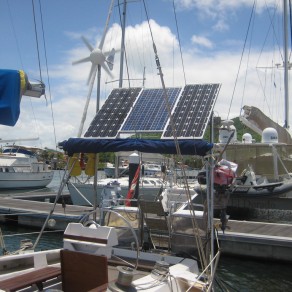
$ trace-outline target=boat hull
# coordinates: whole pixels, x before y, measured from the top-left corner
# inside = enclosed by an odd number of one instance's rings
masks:
[[[249,186],[233,185],[230,189],[230,194],[231,198],[270,198],[277,197],[275,198],[282,197],[292,197],[292,182],[291,180],[286,182],[280,183],[272,183],[254,186]]]
[[[108,167],[104,168],[104,170],[106,177],[110,178],[114,178],[115,176],[115,167]],[[129,175],[128,168],[119,168],[118,170],[118,174],[119,178],[121,176],[127,176]]]
[[[99,205],[102,199],[102,191],[106,185],[97,185],[97,188],[95,192],[93,184],[85,184],[69,183],[68,188],[73,205],[84,205],[82,206],[94,205],[95,201],[95,193],[96,195],[96,204]],[[146,196],[148,200],[154,200],[160,190],[160,186],[156,186],[154,187],[143,187],[139,190],[140,195]],[[129,187],[125,185],[120,186],[121,189],[119,193],[121,198],[126,198],[128,191]],[[85,199],[79,194],[81,193],[86,199]]]
[[[53,171],[49,171],[47,172],[17,172],[13,173],[9,172],[5,173],[5,172],[0,173],[0,189],[22,189],[37,188],[41,188],[45,187],[52,181],[54,173]]]

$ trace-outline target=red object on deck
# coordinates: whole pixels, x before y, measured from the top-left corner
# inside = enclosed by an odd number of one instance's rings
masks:
[[[140,169],[140,165],[138,165],[135,175],[132,181],[126,197],[125,205],[129,207],[131,206],[131,199],[133,199],[135,193],[135,189],[139,178]]]

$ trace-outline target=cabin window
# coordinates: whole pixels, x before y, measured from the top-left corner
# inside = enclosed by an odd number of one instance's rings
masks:
[[[149,181],[145,180],[143,180],[143,184],[150,184]]]

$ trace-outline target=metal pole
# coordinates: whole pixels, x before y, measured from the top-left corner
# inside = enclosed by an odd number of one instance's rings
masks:
[[[122,27],[122,31],[121,48],[120,65],[120,71],[119,84],[119,88],[122,88],[123,84],[123,65],[124,61],[125,45],[125,35],[126,17],[126,12],[127,0],[124,0],[123,6],[123,10]]]
[[[285,126],[283,126],[287,129],[289,129],[289,96],[288,77],[288,66],[289,68],[288,59],[288,19],[287,10],[288,12],[287,5],[287,0],[283,0],[284,16],[284,25],[283,23],[284,29],[284,74],[285,102]]]

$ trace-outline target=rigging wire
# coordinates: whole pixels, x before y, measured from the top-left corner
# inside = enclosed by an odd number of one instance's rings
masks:
[[[272,16],[271,18],[270,10],[267,5],[266,3],[266,9],[267,9],[270,20],[270,28],[271,26],[273,30],[273,34],[276,40],[282,61],[284,62],[284,59],[281,48],[280,43],[277,36],[278,35],[275,30],[274,22],[274,18],[276,13],[277,7],[275,7],[274,12],[273,18]]]
[[[35,35],[37,51],[38,59],[39,72],[40,76],[40,80],[41,82],[43,81],[42,76],[41,65],[40,60],[40,56],[39,45],[37,29],[36,23],[35,10],[34,4],[34,0],[32,0],[33,17],[34,23]]]
[[[129,72],[128,61],[127,55],[125,47],[125,41],[123,45],[124,47],[125,48],[121,48],[121,54],[123,53],[125,57],[126,67],[128,83],[129,88],[131,87],[130,80]],[[118,0],[118,2],[119,14],[121,27],[125,26],[127,24],[123,23],[120,7],[120,4],[121,6],[120,0]],[[127,5],[127,3],[123,4],[126,5]],[[120,77],[123,78],[123,76]]]
[[[174,1],[176,0],[173,0],[173,8],[174,12],[175,20],[176,27],[178,40],[179,44],[180,53],[182,65],[183,74],[184,78],[184,82],[186,86],[186,78],[184,62],[182,53],[180,37],[178,26],[178,24],[175,5]]]
[[[276,42],[278,46],[282,60],[283,60],[283,57],[281,53],[279,42],[276,36],[274,25],[273,26],[275,16],[276,14],[277,8],[275,7],[273,15],[270,14],[270,10],[266,2],[266,9],[268,13],[270,21],[270,24],[268,29],[264,40],[263,45],[260,52],[257,63],[256,68],[259,68],[258,63],[259,65],[260,59],[261,57],[269,35],[271,30],[272,27],[273,29],[273,35],[276,40]],[[266,76],[265,76],[265,80],[264,84],[263,84],[259,74],[259,70],[257,70],[257,74],[262,92],[263,92],[264,100],[267,105],[269,112],[270,116],[272,116],[271,110],[269,105],[268,102],[268,101],[265,88],[266,88],[265,83],[266,85]],[[265,75],[266,75],[266,69],[265,71]]]
[[[176,134],[176,128],[173,121],[167,93],[164,80],[162,71],[159,58],[152,31],[148,14],[146,7],[145,0],[143,0],[144,7],[149,28],[156,62],[157,68],[159,72],[158,75],[160,76],[160,80],[162,84],[162,87],[164,91],[164,97],[166,101],[166,106],[170,121],[170,126],[171,124],[175,144],[177,153],[178,155],[181,159],[183,161]],[[198,232],[198,236],[195,236],[196,241],[201,262],[203,267],[207,267],[207,258],[203,251],[205,251],[204,250],[201,237],[199,235],[199,227],[197,222],[194,215],[193,217],[192,215],[192,220],[193,230]],[[196,214],[195,213],[191,200],[188,183],[186,177],[185,170],[182,166],[182,170],[183,176],[185,180],[185,184],[189,203],[192,214]]]
[[[292,47],[292,31],[291,27],[292,23],[292,13],[291,0],[289,0],[289,11],[290,27],[290,43],[291,41],[290,46],[291,46],[290,50],[291,50]],[[288,59],[290,60],[291,55],[291,51],[290,52],[290,54]]]
[[[41,1],[39,0],[39,7],[41,23],[42,35],[43,39],[44,51],[45,60],[47,77],[48,85],[49,92],[48,93],[50,106],[52,119],[53,125],[54,136],[55,146],[56,151],[57,149],[57,144],[56,131],[54,115],[52,100],[51,96],[51,92],[50,77],[48,69],[48,63],[46,46],[45,35],[43,23],[43,17],[42,10]],[[45,95],[46,97],[46,94]]]
[[[13,33],[16,43],[17,50],[19,57],[21,65],[22,70],[24,70],[24,69],[21,53],[19,52],[21,52],[18,41],[16,33],[14,24],[12,16],[11,9],[9,3],[9,2],[10,1],[6,0],[8,8],[9,14],[9,16],[11,23]]]
[[[239,66],[236,78],[235,83],[233,90],[230,104],[227,116],[227,119],[229,119],[229,115],[231,110],[232,103],[234,98],[235,91],[238,79],[241,66],[244,52],[245,51],[245,47],[247,42],[247,38],[249,33],[251,22],[255,9],[256,4],[256,0],[255,0],[253,4],[252,10],[249,21],[248,26],[248,27],[246,35],[242,52]]]
[[[243,102],[245,91],[246,86],[247,74],[249,62],[250,57],[251,47],[253,36],[253,34],[251,33],[248,52],[247,58],[246,69],[245,73],[246,71],[244,78],[244,82],[242,96],[241,101],[240,110],[240,112],[243,107]],[[254,27],[254,16],[252,19],[252,24]]]

